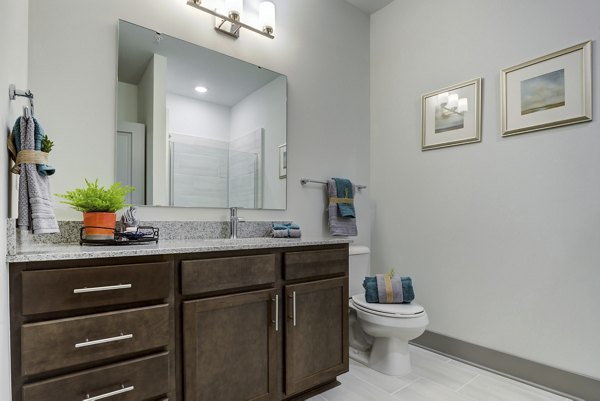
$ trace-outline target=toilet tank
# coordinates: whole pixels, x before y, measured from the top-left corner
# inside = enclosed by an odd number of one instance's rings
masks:
[[[357,294],[364,293],[364,289],[362,285],[365,276],[370,275],[370,249],[365,246],[350,245],[349,250],[349,293],[350,297]]]

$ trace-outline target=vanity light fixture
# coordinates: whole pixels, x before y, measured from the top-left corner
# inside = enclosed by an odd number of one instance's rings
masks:
[[[468,98],[459,98],[458,94],[449,94],[447,91],[438,95],[438,104],[440,107],[443,115],[459,114],[463,114],[468,111]]]
[[[213,15],[216,17],[215,26],[215,30],[237,39],[239,36],[241,27],[272,39],[275,38],[273,34],[275,27],[275,7],[273,3],[269,1],[262,2],[259,6],[259,18],[261,29],[256,28],[241,21],[243,10],[243,0],[226,0],[223,4],[223,0],[219,0],[220,4],[214,9],[202,5],[202,0],[188,0],[187,4],[195,8]]]

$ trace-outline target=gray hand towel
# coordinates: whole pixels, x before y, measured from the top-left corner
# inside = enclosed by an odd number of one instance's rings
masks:
[[[386,276],[389,277],[389,275],[380,274],[376,274],[378,295],[380,303],[404,303],[404,298],[401,277],[395,275],[393,278],[389,278],[389,289],[386,285]]]
[[[337,204],[329,201],[329,198],[333,198],[337,197],[337,187],[334,180],[327,180],[328,214],[328,224],[330,232],[333,236],[357,236],[357,230],[356,219],[353,217],[342,217],[339,212]]]
[[[21,229],[31,230],[35,234],[59,233],[58,225],[53,210],[48,176],[42,176],[38,173],[36,164],[30,163],[21,164],[21,170],[19,178],[19,187],[18,208],[19,214],[17,226]],[[20,118],[21,149],[35,150],[35,121],[31,118]]]

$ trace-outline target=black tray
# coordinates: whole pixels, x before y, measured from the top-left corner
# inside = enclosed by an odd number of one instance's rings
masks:
[[[135,232],[119,232],[112,228],[93,226],[83,226],[80,230],[80,245],[130,245],[150,243],[158,243],[159,237],[159,229],[151,226],[139,226]],[[93,239],[85,237],[85,228],[99,228],[109,230],[113,232],[113,238],[101,239]]]

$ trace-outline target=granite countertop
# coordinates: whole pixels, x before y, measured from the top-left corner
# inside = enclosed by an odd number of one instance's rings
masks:
[[[71,244],[45,244],[25,245],[18,247],[15,255],[7,255],[7,262],[12,263],[79,259],[102,258],[174,254],[240,250],[310,246],[319,245],[346,244],[351,243],[352,239],[342,238],[266,238],[219,239],[161,240],[157,243],[146,244],[103,246]]]

